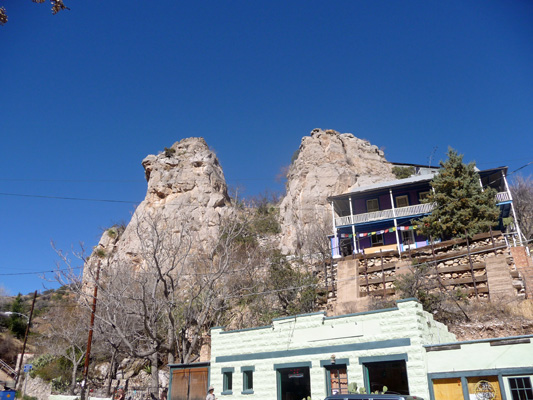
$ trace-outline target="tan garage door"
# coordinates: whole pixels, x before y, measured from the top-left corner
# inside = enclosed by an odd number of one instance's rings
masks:
[[[449,378],[445,379],[433,379],[433,385],[435,400],[464,400],[462,389],[461,380],[460,378]]]

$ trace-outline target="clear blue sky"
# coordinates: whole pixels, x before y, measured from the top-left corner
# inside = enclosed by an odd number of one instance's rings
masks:
[[[274,179],[282,166],[288,164],[302,137],[317,127],[353,133],[385,149],[388,161],[426,163],[436,145],[434,163],[444,158],[448,145],[458,149],[468,161],[475,160],[481,169],[508,164],[511,171],[533,159],[533,2],[529,1],[241,1],[173,1],[141,2],[118,0],[99,2],[65,0],[71,9],[52,17],[49,4],[35,4],[28,0],[0,0],[9,13],[10,22],[0,29],[0,225],[0,283],[13,294],[44,289],[38,274],[10,275],[5,274],[52,270],[57,259],[49,244],[52,239],[64,250],[83,242],[89,249],[97,243],[102,228],[130,217],[133,204],[79,201],[9,196],[5,193],[49,196],[142,201],[146,188],[141,160],[184,137],[203,136],[218,155],[229,184],[245,186],[247,195],[281,187]],[[525,175],[533,173],[532,167],[522,170]]]

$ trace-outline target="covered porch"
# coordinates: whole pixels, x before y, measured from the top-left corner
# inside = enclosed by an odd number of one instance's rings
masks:
[[[379,252],[393,251],[401,253],[410,250],[428,245],[428,241],[426,237],[418,233],[411,217],[405,218],[390,219],[374,223],[348,225],[338,228],[336,235],[331,235],[330,238],[333,258],[338,258],[349,255],[362,253],[367,254]]]

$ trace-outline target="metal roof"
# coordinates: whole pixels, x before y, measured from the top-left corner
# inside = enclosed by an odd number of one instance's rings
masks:
[[[429,174],[419,175],[415,175],[408,178],[394,180],[392,181],[381,182],[371,185],[350,188],[348,191],[340,195],[333,196],[329,197],[332,199],[344,197],[348,195],[362,193],[367,192],[400,186],[402,186],[424,182],[428,182],[432,180],[437,173],[431,173]]]
[[[327,199],[341,199],[350,195],[368,192],[409,185],[431,181],[438,173],[440,171],[435,171],[437,172],[420,175],[415,175],[408,178],[394,180],[392,181],[380,182],[372,185],[360,186],[353,186],[345,193],[338,195],[331,196]],[[496,171],[507,171],[507,167],[503,166],[479,171],[477,171],[481,176],[489,174]]]

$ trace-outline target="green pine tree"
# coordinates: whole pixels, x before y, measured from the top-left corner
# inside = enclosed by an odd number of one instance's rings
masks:
[[[24,337],[26,329],[26,322],[21,315],[16,314],[12,314],[9,319],[8,325],[11,332],[15,336],[20,339]],[[20,292],[11,304],[10,311],[14,313],[24,314],[24,304]]]
[[[456,237],[471,237],[477,233],[486,232],[497,223],[500,211],[496,204],[496,191],[491,188],[481,189],[479,176],[475,169],[475,163],[463,164],[463,155],[458,154],[456,150],[449,148],[448,153],[448,160],[440,163],[441,169],[431,183],[433,189],[430,193],[425,202],[434,203],[435,207],[431,214],[417,221],[419,232],[429,237],[445,239]]]

